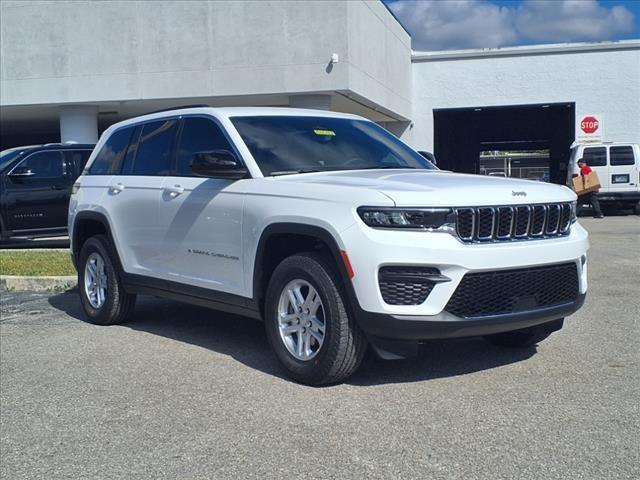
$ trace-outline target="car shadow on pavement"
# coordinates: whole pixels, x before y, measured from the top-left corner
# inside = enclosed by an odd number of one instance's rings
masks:
[[[360,368],[352,378],[347,381],[350,385],[367,386],[383,384],[408,383],[464,375],[495,368],[523,361],[535,355],[537,351],[536,347],[513,349],[494,346],[479,338],[466,338],[462,339],[437,340],[429,341],[421,345],[417,357],[403,360],[387,361],[381,359],[370,350]]]
[[[261,322],[248,318],[224,313],[204,308],[152,297],[139,296],[136,306],[133,321],[123,324],[124,327],[157,335],[214,351],[231,357],[249,367],[279,378],[288,379],[269,346]],[[536,353],[536,348],[509,349],[492,346],[479,338],[427,342],[421,346],[419,356],[411,359],[392,361],[380,360],[370,349],[358,371],[346,383],[355,386],[416,382],[468,374],[514,363],[528,359]],[[77,293],[62,293],[49,298],[50,305],[76,319],[86,322]]]
[[[250,367],[280,378],[286,378],[285,372],[280,368],[275,357],[269,348],[262,323],[253,319],[169,300],[146,296],[138,296],[132,319],[120,326],[145,332],[197,346],[229,356]],[[89,323],[83,311],[78,294],[64,293],[49,298],[50,305],[74,318]]]

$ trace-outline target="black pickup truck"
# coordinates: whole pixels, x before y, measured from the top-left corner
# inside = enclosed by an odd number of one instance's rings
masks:
[[[67,213],[72,185],[83,169],[94,147],[92,144],[48,144],[13,148],[0,152],[0,238],[21,237],[53,236],[67,234]]]

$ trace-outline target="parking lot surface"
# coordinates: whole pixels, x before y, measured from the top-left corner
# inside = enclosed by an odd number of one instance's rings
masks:
[[[85,323],[76,294],[2,294],[0,336],[0,478],[57,478],[269,478],[592,479],[640,479],[640,260],[640,216],[580,220],[591,233],[590,290],[585,307],[567,321],[565,328],[535,348],[515,351],[491,346],[478,338],[425,344],[418,359],[386,362],[370,357],[355,376],[345,384],[322,388],[303,387],[284,378],[267,344],[260,322],[153,298],[140,298],[134,322],[108,328]]]

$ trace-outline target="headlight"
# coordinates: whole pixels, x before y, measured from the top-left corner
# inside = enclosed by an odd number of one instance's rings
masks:
[[[359,207],[358,212],[364,223],[371,227],[376,228],[412,229],[429,230],[446,230],[454,227],[455,221],[455,216],[453,210],[449,208],[418,208],[414,209],[408,208],[363,207],[362,207]]]

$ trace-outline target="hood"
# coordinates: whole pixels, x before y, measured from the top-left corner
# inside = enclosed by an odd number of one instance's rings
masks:
[[[398,206],[475,206],[529,204],[573,201],[577,197],[571,190],[563,186],[536,181],[479,175],[461,174],[437,170],[415,170],[400,169],[396,170],[375,170],[341,171],[292,175],[277,177],[278,181],[308,184],[330,185],[375,190],[387,196]]]

